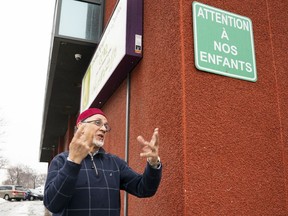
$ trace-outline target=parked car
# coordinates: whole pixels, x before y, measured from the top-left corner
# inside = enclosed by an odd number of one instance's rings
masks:
[[[20,201],[25,199],[25,190],[22,186],[18,185],[0,185],[0,197],[5,198],[3,199],[11,201],[13,199]]]
[[[43,194],[44,196],[44,186],[38,186],[40,187],[36,187],[35,190],[38,190],[40,194]]]
[[[40,191],[36,189],[28,189],[26,192],[25,200],[31,200],[29,201],[36,200],[43,200],[43,193]]]

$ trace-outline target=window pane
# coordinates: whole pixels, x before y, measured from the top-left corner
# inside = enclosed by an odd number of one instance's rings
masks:
[[[79,38],[87,40],[95,41],[95,42],[99,40],[100,24],[101,6],[99,5],[89,3],[85,2],[81,2],[76,0],[62,0],[59,27],[59,35],[67,36],[72,37]]]

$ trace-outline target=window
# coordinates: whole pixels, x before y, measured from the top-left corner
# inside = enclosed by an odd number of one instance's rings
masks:
[[[99,42],[102,31],[103,15],[103,1],[89,1],[67,0],[60,0],[58,6],[60,9],[58,16],[57,14],[58,26],[59,24],[58,32],[59,36],[64,36],[78,38],[90,41]]]

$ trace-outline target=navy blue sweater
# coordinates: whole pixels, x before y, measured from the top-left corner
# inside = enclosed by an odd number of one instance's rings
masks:
[[[135,172],[129,167],[125,161],[114,155],[106,153],[102,147],[97,154],[93,156],[93,162],[90,154],[83,160],[81,164],[77,164],[67,160],[68,152],[61,153],[54,158],[49,166],[44,195],[44,206],[55,215],[84,216],[119,216],[121,207],[120,204],[120,190],[124,190],[138,197],[150,197],[155,194],[160,183],[162,172],[162,165],[160,169],[153,169],[148,163],[143,174],[141,175]]]

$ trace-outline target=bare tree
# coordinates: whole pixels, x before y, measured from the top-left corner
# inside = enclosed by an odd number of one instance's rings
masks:
[[[20,179],[20,173],[22,172],[21,168],[20,168],[16,166],[12,167],[9,167],[7,170],[8,178],[5,182],[4,180],[4,184],[15,184],[19,185],[21,184]]]
[[[0,169],[2,169],[6,167],[8,163],[8,160],[2,156],[0,154]]]
[[[44,185],[46,181],[47,175],[48,174],[41,173],[43,174],[38,174],[36,180],[37,184],[36,187],[38,187]]]
[[[2,178],[0,183],[5,184],[17,184],[27,188],[33,188],[44,185],[46,178],[47,174],[39,173],[41,174],[38,173],[30,167],[26,166],[19,165],[17,166],[9,166],[9,161],[3,156],[2,152],[2,145],[5,144],[5,139],[7,123],[4,118],[1,117],[1,116],[5,116],[4,114],[0,116],[0,169],[6,169],[7,173],[7,178],[4,182]],[[1,111],[1,107],[0,106],[0,111]]]
[[[22,182],[21,184],[27,188],[35,188],[36,178],[37,175],[35,171],[29,167],[27,166],[22,166],[22,171],[20,175],[21,182]]]
[[[7,184],[15,184],[20,185],[26,188],[35,188],[44,184],[46,178],[46,174],[37,174],[36,171],[31,168],[27,166],[17,165],[19,166],[13,166],[8,168],[7,171],[8,175],[8,179],[2,183]]]

